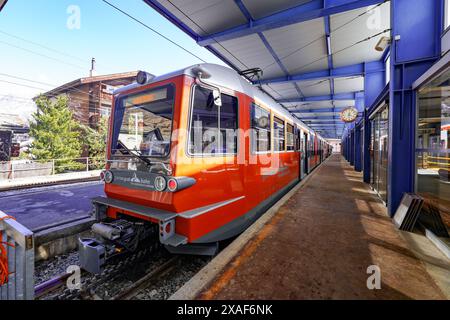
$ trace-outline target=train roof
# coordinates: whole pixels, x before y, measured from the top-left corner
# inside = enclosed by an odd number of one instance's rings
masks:
[[[193,77],[197,76],[197,72],[200,68],[208,76],[204,78],[205,82],[216,86],[227,88],[231,90],[243,93],[251,97],[256,101],[263,103],[263,104],[291,121],[306,130],[317,135],[320,139],[325,140],[323,137],[294,116],[286,109],[264,92],[251,84],[234,70],[227,67],[215,64],[204,63],[202,64],[198,64],[169,73],[152,78],[149,83],[154,83],[184,74]],[[140,84],[135,83],[125,86],[114,91],[115,94],[140,86]]]

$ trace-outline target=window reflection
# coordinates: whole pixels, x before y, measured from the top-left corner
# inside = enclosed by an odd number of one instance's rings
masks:
[[[433,201],[439,206],[442,215],[448,226],[450,219],[450,86],[449,82],[450,76],[450,70],[449,68],[420,89],[418,93],[418,118],[416,152],[417,176],[417,191],[426,198]]]

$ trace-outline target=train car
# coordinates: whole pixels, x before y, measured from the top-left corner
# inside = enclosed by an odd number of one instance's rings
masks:
[[[172,253],[215,255],[219,241],[238,235],[254,222],[258,217],[323,160],[319,149],[324,140],[267,95],[231,69],[213,64],[201,64],[158,77],[152,77],[143,71],[138,74],[137,82],[114,92],[108,142],[106,170],[102,172],[106,197],[93,198],[94,214],[97,221],[92,228],[96,238],[80,238],[80,259],[85,270],[99,273],[108,257],[124,250],[135,250],[140,241],[153,236]]]

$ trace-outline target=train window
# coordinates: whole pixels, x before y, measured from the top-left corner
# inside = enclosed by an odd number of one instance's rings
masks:
[[[172,128],[172,119],[173,107],[175,99],[175,89],[173,85],[167,85],[120,98],[117,104],[118,106],[115,112],[111,149],[113,157],[130,157],[130,153],[139,154],[139,163],[142,165],[146,163],[143,159],[145,157],[167,157],[170,151],[170,147]]]
[[[252,150],[254,152],[265,152],[270,151],[270,139],[271,135],[270,120],[270,112],[252,103],[251,116],[252,140],[251,138]]]
[[[189,153],[198,155],[213,154],[237,153],[237,139],[236,135],[237,123],[237,108],[238,104],[237,97],[221,94],[222,106],[218,107],[214,102],[213,91],[204,87],[194,86],[192,114],[191,117],[189,141]]]
[[[222,153],[237,153],[237,136],[236,131],[238,127],[237,115],[238,105],[238,101],[236,97],[231,96],[224,94],[221,95],[222,104],[220,108],[219,124],[219,128],[221,133],[221,142],[223,146]]]
[[[286,142],[287,150],[290,151],[294,150],[294,129],[293,125],[289,124],[287,124],[286,131],[287,131],[286,138]]]
[[[285,126],[284,121],[276,117],[274,117],[274,122],[273,126],[274,130],[274,151],[276,151],[280,152],[285,150]]]

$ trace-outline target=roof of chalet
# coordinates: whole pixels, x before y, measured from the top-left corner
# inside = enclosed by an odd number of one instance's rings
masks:
[[[139,71],[132,71],[130,72],[118,73],[112,74],[87,77],[80,78],[62,85],[56,88],[46,92],[42,95],[49,96],[54,96],[62,93],[66,91],[71,88],[80,86],[86,84],[100,82],[113,86],[121,86],[130,84],[134,80],[136,76]],[[36,99],[37,97],[33,98]]]

